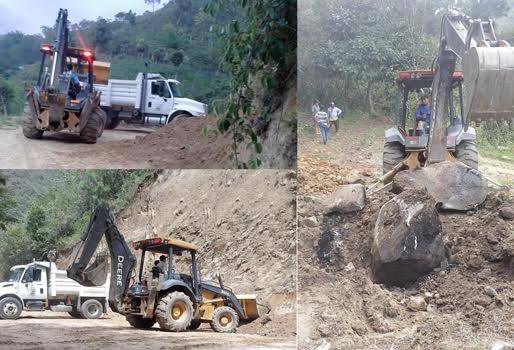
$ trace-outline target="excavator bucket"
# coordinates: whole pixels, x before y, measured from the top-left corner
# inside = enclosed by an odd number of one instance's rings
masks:
[[[467,125],[471,121],[479,122],[489,120],[497,121],[504,120],[511,120],[514,116],[514,48],[509,47],[507,43],[503,42],[504,47],[473,47],[469,49],[463,60],[463,65],[465,84],[464,109]]]

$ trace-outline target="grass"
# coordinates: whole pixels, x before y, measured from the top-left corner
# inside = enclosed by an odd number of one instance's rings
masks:
[[[479,154],[486,157],[500,159],[500,160],[514,163],[514,145],[501,146],[497,146],[488,144],[480,144],[479,142],[478,146]]]
[[[3,128],[15,128],[19,123],[19,117],[17,116],[0,116],[0,127]]]

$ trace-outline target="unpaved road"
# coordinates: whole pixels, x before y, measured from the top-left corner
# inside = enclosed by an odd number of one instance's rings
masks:
[[[22,314],[22,318],[14,321],[6,320],[0,320],[0,349],[106,349],[208,349],[217,350],[228,349],[235,350],[296,349],[295,339],[289,338],[273,338],[250,334],[222,334],[213,332],[208,326],[203,325],[199,330],[192,332],[175,333],[160,331],[157,326],[150,330],[140,330],[130,327],[123,317],[113,314],[97,320],[88,320],[72,319],[64,313],[46,312],[29,312]]]
[[[45,133],[42,140],[33,140],[24,138],[21,127],[15,128],[0,128],[0,169],[29,169],[62,168],[78,169],[85,168],[141,168],[142,161],[128,157],[122,161],[117,161],[103,152],[95,152],[98,148],[109,143],[135,139],[138,136],[148,135],[154,129],[148,128],[127,127],[114,130],[105,130],[102,136],[94,146],[82,143],[78,135],[64,132],[58,133]],[[88,151],[89,150],[95,155],[94,159],[78,157],[73,153]]]

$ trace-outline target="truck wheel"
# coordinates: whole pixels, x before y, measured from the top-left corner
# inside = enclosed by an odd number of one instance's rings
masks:
[[[478,169],[478,152],[477,147],[475,141],[469,140],[464,140],[457,145],[455,149],[455,158],[473,169]]]
[[[132,327],[139,329],[151,329],[156,322],[155,316],[154,318],[143,318],[142,316],[138,315],[128,315],[127,314],[126,319]]]
[[[384,146],[383,153],[383,174],[386,174],[388,172],[398,164],[406,157],[404,145],[398,142],[386,142]]]
[[[178,118],[186,118],[191,117],[191,115],[186,113],[181,113],[183,114],[174,115],[176,116],[171,116],[168,121],[168,124],[172,122],[174,120]]]
[[[23,124],[22,128],[24,136],[30,139],[41,139],[44,132],[43,130],[37,129],[33,121],[32,114],[28,104],[25,104],[24,111],[24,115]]]
[[[102,135],[106,122],[106,114],[100,107],[96,107],[89,117],[88,121],[80,133],[80,135],[85,143],[92,144],[96,143],[98,138]]]
[[[231,333],[235,332],[237,327],[239,323],[239,318],[236,312],[233,308],[226,306],[216,308],[213,314],[213,318],[211,322],[211,327],[214,331],[222,333]]]
[[[97,319],[101,317],[103,313],[103,308],[102,303],[97,300],[93,299],[90,299],[81,304],[81,314],[83,318],[90,319]]]
[[[0,300],[0,319],[8,319],[13,320],[18,319],[22,311],[23,306],[17,298],[13,297],[6,297]]]
[[[190,326],[186,328],[189,330],[197,330],[201,325],[201,321],[199,320],[192,320],[190,325],[188,325]]]
[[[156,318],[159,325],[163,330],[176,332],[185,331],[191,324],[194,312],[193,303],[187,295],[181,292],[174,292],[161,298],[157,306],[156,313]]]
[[[111,111],[108,113],[107,114],[105,128],[108,129],[114,129],[118,126],[121,121],[118,115],[118,113]]]

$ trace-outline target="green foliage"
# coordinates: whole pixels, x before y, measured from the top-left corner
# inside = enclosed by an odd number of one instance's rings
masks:
[[[0,273],[13,264],[20,262],[28,262],[32,257],[38,258],[42,253],[51,249],[63,249],[76,242],[86,226],[92,211],[98,204],[107,204],[115,214],[122,209],[135,194],[140,185],[154,172],[143,170],[86,170],[84,171],[72,171],[62,172],[60,178],[45,184],[45,191],[41,192],[27,205],[24,213],[18,217],[16,222],[8,218],[2,221],[4,230],[0,232]],[[0,187],[0,214],[7,211],[2,210],[7,202],[2,187]],[[21,257],[13,256],[13,252],[23,252]]]
[[[13,86],[6,80],[4,78],[0,77],[0,111],[5,115],[9,114],[7,113],[12,110],[13,102],[14,101],[12,101],[15,96],[15,90]]]
[[[218,130],[223,133],[231,132],[233,140],[233,161],[237,167],[246,168],[258,168],[261,163],[259,156],[262,152],[262,146],[259,142],[260,130],[264,129],[269,120],[268,116],[274,106],[272,102],[260,111],[252,108],[254,89],[262,89],[270,96],[279,95],[284,91],[288,76],[296,70],[296,0],[260,0],[251,2],[246,0],[231,1],[225,0],[212,0],[204,7],[205,11],[213,16],[222,13],[227,13],[229,8],[236,6],[237,12],[242,12],[242,18],[236,18],[211,28],[223,42],[223,60],[230,77],[230,90],[231,96],[225,104],[223,113],[218,121]],[[247,148],[254,149],[254,155],[247,165],[239,159],[238,145],[248,141]]]
[[[0,230],[5,229],[6,225],[14,221],[14,219],[12,215],[11,210],[16,204],[12,193],[7,186],[7,178],[4,174],[0,172]]]

